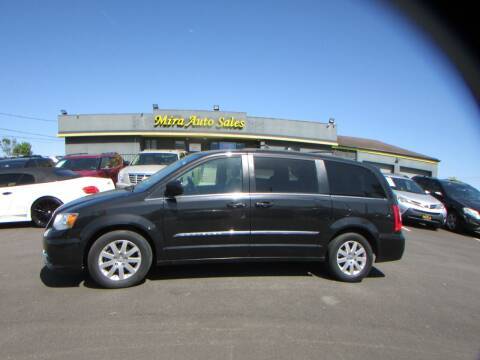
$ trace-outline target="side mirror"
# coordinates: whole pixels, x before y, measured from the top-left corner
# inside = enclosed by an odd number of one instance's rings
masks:
[[[170,198],[178,196],[183,194],[183,187],[180,181],[178,180],[169,181],[166,185],[165,193],[164,193],[166,197],[170,197]]]
[[[439,191],[435,191],[435,194],[439,196],[443,196],[443,193]]]
[[[125,160],[124,159],[123,164],[124,167],[129,166],[130,162]]]

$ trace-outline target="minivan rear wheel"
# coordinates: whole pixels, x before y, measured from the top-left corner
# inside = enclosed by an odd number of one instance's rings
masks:
[[[373,262],[373,251],[368,241],[361,235],[357,233],[345,233],[336,237],[329,243],[328,252],[328,263],[330,271],[335,278],[341,281],[348,282],[358,282],[368,275],[371,269]]]
[[[152,250],[147,240],[142,236],[136,232],[125,230],[117,230],[105,234],[99,237],[93,244],[88,253],[88,268],[90,275],[95,282],[101,286],[107,288],[123,288],[132,286],[141,282],[145,277],[152,263]]]

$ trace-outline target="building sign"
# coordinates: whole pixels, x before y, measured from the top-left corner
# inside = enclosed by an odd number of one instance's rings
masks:
[[[195,115],[190,116],[187,118],[169,115],[156,115],[154,118],[154,127],[158,127],[171,128],[175,127],[182,128],[207,128],[226,129],[241,130],[245,128],[245,120],[240,120],[236,119],[232,116],[228,117],[219,117],[218,119],[214,119],[207,117],[199,117]]]

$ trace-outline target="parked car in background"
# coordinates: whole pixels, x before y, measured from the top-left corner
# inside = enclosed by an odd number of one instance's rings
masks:
[[[82,177],[69,170],[54,168],[26,168],[0,169],[0,223],[8,222],[31,221],[37,226],[44,227],[46,226],[56,208],[63,204],[87,195],[114,189],[114,185],[111,179],[107,179],[92,177]]]
[[[34,156],[29,156],[15,157],[5,158],[0,160],[0,169],[23,168],[46,167],[53,167],[54,163],[51,159],[40,156]]]
[[[64,156],[55,166],[59,168],[69,169],[82,176],[99,177],[111,178],[114,183],[117,182],[118,174],[123,165],[123,159],[118,153],[104,153],[102,154],[73,154]]]
[[[122,169],[119,173],[117,185],[118,188],[122,188],[136,184],[146,179],[156,172],[164,168],[174,162],[185,157],[187,153],[185,151],[177,150],[146,150],[139,153],[128,166]]]
[[[408,221],[425,224],[435,229],[439,228],[445,223],[446,215],[446,210],[443,204],[435,198],[427,193],[414,181],[407,177],[396,175],[385,175],[387,181],[397,197],[398,202],[402,216],[402,220],[406,222]]]
[[[460,231],[465,230],[469,231],[480,232],[480,191],[473,187],[463,182],[450,180],[442,180],[430,177],[420,176],[416,176],[412,178],[425,190],[444,204],[447,210],[446,227],[452,231]]]
[[[373,262],[393,261],[401,258],[404,250],[401,218],[395,196],[378,169],[350,160],[289,151],[245,150],[197,152],[166,167],[134,187],[96,195],[63,206],[56,211],[55,218],[47,227],[43,241],[45,263],[52,269],[87,269],[94,280],[103,287],[116,288],[131,286],[143,280],[152,264],[168,264],[205,261],[276,260],[328,261],[328,266],[335,278],[348,282],[359,281],[369,274]]]

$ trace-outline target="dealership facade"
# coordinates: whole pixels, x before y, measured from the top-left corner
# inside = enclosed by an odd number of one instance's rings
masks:
[[[337,135],[337,126],[333,120],[326,123],[315,121],[306,121],[250,116],[243,112],[230,112],[220,111],[156,109],[151,113],[121,114],[63,114],[58,117],[59,137],[65,138],[65,154],[88,153],[117,152],[128,158],[142,150],[151,149],[180,149],[192,152],[219,149],[262,148],[320,152],[368,163],[377,166],[385,173],[398,173],[410,176],[417,175],[437,176],[439,160],[431,157],[375,140]]]

